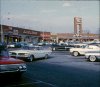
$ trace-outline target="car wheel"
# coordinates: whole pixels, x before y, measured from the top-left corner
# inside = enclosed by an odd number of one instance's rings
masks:
[[[32,62],[34,58],[32,55],[29,57],[29,61]]]
[[[74,53],[73,51],[73,56],[78,56],[79,54],[76,50]]]
[[[89,61],[94,62],[98,59],[93,55],[91,56],[89,56]]]
[[[53,51],[57,50],[55,49],[57,48],[53,48]]]
[[[44,58],[47,59],[48,58],[48,54],[46,54]]]

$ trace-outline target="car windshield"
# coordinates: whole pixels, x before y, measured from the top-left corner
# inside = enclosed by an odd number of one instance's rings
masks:
[[[83,45],[82,48],[86,48],[87,46],[88,45]]]
[[[78,48],[86,48],[87,45],[81,45],[83,46],[79,45],[76,45],[73,47]]]

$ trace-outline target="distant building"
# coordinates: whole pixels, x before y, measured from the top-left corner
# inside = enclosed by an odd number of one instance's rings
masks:
[[[51,39],[51,33],[50,32],[46,32],[38,31],[30,29],[27,29],[16,27],[4,25],[2,25],[4,40],[4,41],[8,43],[17,42],[22,42],[20,41],[28,42],[37,43],[41,41],[50,41]],[[1,39],[1,33],[0,34],[0,41]],[[1,28],[0,27],[0,32],[1,32]]]
[[[58,40],[57,33],[51,33],[51,41],[57,43],[58,43]]]
[[[62,42],[74,40],[78,41],[79,39],[79,38],[83,41],[91,41],[99,39],[100,41],[100,36],[99,34],[87,33],[83,33],[82,32],[81,37],[79,37],[73,36],[76,34],[72,33],[56,33],[46,32],[38,31],[30,29],[27,29],[16,27],[4,25],[2,25],[4,40],[4,41],[8,43],[17,42],[22,42],[20,41],[28,42],[37,43],[42,41],[47,42],[56,42],[58,43],[62,41],[64,41]],[[0,42],[1,40],[1,32],[0,34]],[[1,26],[0,28],[0,33],[1,31]]]
[[[8,43],[17,42],[25,41],[26,42],[38,42],[40,36],[40,32],[38,31],[27,29],[25,29],[17,27],[10,26],[4,25],[2,25],[3,32],[4,40],[4,41]],[[1,39],[1,34],[0,35],[0,41]],[[1,28],[0,27],[0,31],[1,33]]]
[[[79,39],[79,38],[83,41],[93,41],[95,39],[99,39],[100,41],[100,35],[98,34],[88,33],[90,34],[85,33],[81,34],[83,36],[79,37],[76,38],[73,33],[57,33],[57,41],[59,42],[63,40],[65,42],[66,41],[70,41],[74,40],[78,41]]]
[[[51,40],[51,32],[44,32],[40,31],[40,39],[39,37],[40,43],[42,41],[46,42],[50,42]]]

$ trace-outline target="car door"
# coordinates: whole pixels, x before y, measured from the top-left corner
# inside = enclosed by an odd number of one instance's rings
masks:
[[[35,47],[33,51],[32,49],[31,52],[34,56],[35,58],[39,58],[43,57],[43,53],[41,49],[39,48],[41,47]]]
[[[93,50],[97,50],[96,47],[91,45],[88,45],[84,48],[83,48],[82,52],[80,53],[85,54],[85,52]]]
[[[44,57],[46,53],[46,52],[43,47],[39,47],[39,49],[38,49],[40,57]]]

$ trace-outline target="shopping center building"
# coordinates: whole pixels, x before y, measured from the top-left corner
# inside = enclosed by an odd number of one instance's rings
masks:
[[[79,41],[84,42],[88,41],[99,40],[100,42],[100,35],[99,34],[87,33],[82,33],[81,36],[75,36],[74,33],[60,33],[54,34],[55,33],[51,34],[51,37],[52,41],[59,43],[61,41],[65,42],[68,41]]]
[[[100,35],[99,34],[87,33],[82,33],[80,37],[79,36],[75,36],[75,34],[73,33],[55,33],[55,34],[50,32],[46,32],[38,31],[30,29],[27,29],[16,27],[4,25],[1,26],[0,24],[1,28],[0,26],[0,33],[2,29],[3,31],[3,36],[4,40],[6,43],[19,42],[23,41],[26,42],[30,42],[35,44],[42,41],[47,42],[55,42],[59,43],[61,41],[65,41],[63,42],[68,41],[75,40],[80,41],[78,40],[85,41],[91,41],[95,39],[100,39]],[[0,34],[0,42],[1,40],[1,32]]]
[[[15,42],[19,42],[23,41],[26,42],[30,42],[37,43],[39,41],[40,35],[40,31],[30,30],[31,29],[26,29],[15,27],[4,25],[2,25],[3,34],[4,40],[5,42],[10,43]],[[1,28],[0,31],[1,33]],[[1,34],[0,37],[1,39]]]

